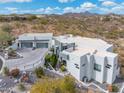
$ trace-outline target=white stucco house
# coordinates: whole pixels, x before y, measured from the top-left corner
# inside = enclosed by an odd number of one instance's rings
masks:
[[[15,45],[14,43],[12,47],[21,49],[22,48],[50,48],[51,46],[52,39],[53,37],[53,33],[27,33],[23,34],[19,36],[18,37],[16,40]]]
[[[100,39],[94,38],[89,38],[77,36],[67,35],[62,35],[64,36],[60,36],[54,37],[55,43],[54,49],[54,53],[58,55],[61,62],[64,62],[68,71],[73,76],[77,79],[77,80],[86,82],[92,80],[99,81],[97,82],[111,84],[115,81],[116,78],[119,74],[118,57],[119,56],[115,53],[113,53],[113,45],[106,42]]]

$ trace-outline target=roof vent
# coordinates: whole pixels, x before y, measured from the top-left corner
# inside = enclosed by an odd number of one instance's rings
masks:
[[[95,54],[99,51],[96,50],[92,53]]]

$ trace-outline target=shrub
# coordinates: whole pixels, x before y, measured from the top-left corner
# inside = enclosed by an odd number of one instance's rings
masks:
[[[40,68],[36,68],[35,71],[36,75],[38,78],[42,78],[43,74],[44,76],[44,71],[42,67],[38,67]]]
[[[9,33],[12,31],[12,27],[8,24],[4,24],[1,28],[1,30]]]
[[[8,67],[4,67],[3,70],[3,74],[7,76],[9,75],[9,71]]]
[[[30,92],[33,93],[76,93],[75,83],[73,79],[72,78],[68,76],[68,77],[57,79],[52,79],[46,78],[42,79],[42,82],[38,82],[33,85]]]
[[[47,25],[49,22],[49,20],[45,18],[40,18],[40,24]]]
[[[45,60],[45,64],[50,63],[51,64],[53,68],[55,68],[58,60],[57,56],[54,54],[50,55],[49,53],[47,56],[46,54]]]
[[[113,85],[112,88],[112,92],[118,92],[119,90],[119,88],[117,86]]]
[[[66,71],[66,68],[63,64],[60,69],[61,69],[62,72]]]
[[[110,21],[112,19],[108,16],[107,16],[102,20],[105,21]]]
[[[19,74],[20,72],[20,70],[16,68],[16,69],[11,70],[10,75],[16,78]]]
[[[62,85],[64,90],[68,91],[70,93],[75,93],[76,92],[75,89],[75,83],[74,79],[69,76],[67,76],[64,78],[64,82],[63,85]]]
[[[2,45],[2,47],[5,46],[9,45],[8,44],[8,42],[12,41],[13,38],[12,37],[8,32],[5,32],[0,30],[0,45]]]
[[[27,19],[30,21],[35,20],[33,19],[37,19],[37,16],[33,15],[29,15]]]
[[[21,91],[24,91],[25,90],[25,86],[21,83],[18,85],[18,89]]]
[[[8,56],[16,57],[17,53],[16,55],[16,51],[10,48],[8,52]]]

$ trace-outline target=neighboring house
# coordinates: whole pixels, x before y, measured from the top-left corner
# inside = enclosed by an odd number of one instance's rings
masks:
[[[51,47],[52,37],[53,39],[53,34],[51,33],[28,33],[20,35],[16,41],[15,45],[12,46],[15,47],[16,47],[20,49],[21,48],[50,48]]]
[[[72,75],[78,80],[86,82],[86,81],[95,80],[101,83],[105,83],[112,84],[115,80],[116,78],[119,74],[118,57],[118,55],[114,53],[112,53],[113,51],[113,45],[109,44],[106,42],[100,39],[92,38],[87,38],[78,36],[66,35],[64,36],[59,36],[54,38],[55,42],[54,53],[58,55],[61,62],[65,62],[63,63],[66,64],[67,69],[71,74]]]

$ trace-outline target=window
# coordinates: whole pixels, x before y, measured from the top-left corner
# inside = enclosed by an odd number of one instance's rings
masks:
[[[87,64],[83,64],[82,67],[83,67]]]
[[[63,46],[62,49],[62,50],[66,50],[67,48],[67,46]]]
[[[107,64],[107,66],[105,67],[110,69],[111,67],[111,65]]]
[[[69,55],[67,55],[67,60],[69,60]]]
[[[101,65],[95,63],[94,66],[94,70],[99,71],[100,73],[101,69]]]
[[[77,69],[79,69],[79,65],[78,64],[74,64]]]

